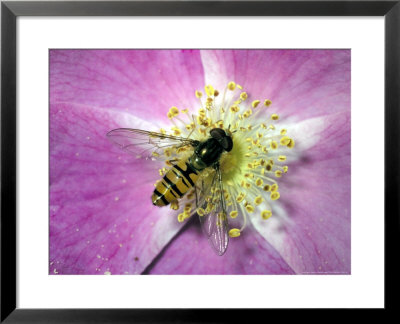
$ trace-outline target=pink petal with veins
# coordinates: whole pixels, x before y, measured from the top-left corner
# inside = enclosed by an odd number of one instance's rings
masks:
[[[200,224],[198,219],[194,219],[171,243],[155,262],[149,268],[149,274],[293,274],[293,271],[274,248],[255,231],[250,228],[239,237],[234,239],[230,239],[229,247],[227,251],[223,256],[219,256],[213,251],[206,238],[201,231]]]
[[[289,169],[290,176],[282,178],[279,185],[281,196],[280,202],[284,211],[276,214],[267,223],[254,219],[254,225],[266,240],[271,243],[291,267],[298,273],[307,273],[350,274],[350,228],[351,196],[350,113],[345,112],[337,114],[308,120],[299,124],[295,135],[297,146],[305,148],[299,162],[291,163]],[[315,139],[314,143],[310,143],[310,137]]]
[[[159,178],[157,162],[140,160],[122,151],[106,138],[106,133],[111,129],[127,123],[133,127],[146,123],[136,118],[124,116],[120,113],[92,107],[70,104],[52,104],[50,116],[50,249],[50,273],[69,274],[101,274],[110,272],[114,274],[141,273],[153,259],[175,234],[181,226],[176,219],[175,213],[168,208],[162,210],[153,206],[150,199],[154,187],[153,183]]]
[[[203,69],[200,60],[199,51],[181,50],[50,50],[50,103],[59,102],[75,103],[95,107],[128,112],[143,119],[151,117],[153,122],[168,122],[166,115],[170,107],[175,106],[181,109],[197,105],[198,101],[194,96],[195,90],[204,87]]]
[[[234,81],[244,87],[249,96],[249,101],[256,99],[269,99],[273,102],[270,109],[286,118],[290,118],[297,121],[312,117],[336,113],[350,109],[350,50],[216,50],[214,51],[201,51],[201,56],[203,63],[207,83],[211,83],[219,89],[224,89],[229,81]]]

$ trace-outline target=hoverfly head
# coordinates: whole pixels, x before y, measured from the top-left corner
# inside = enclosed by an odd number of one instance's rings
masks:
[[[233,143],[232,138],[228,135],[226,133],[223,129],[219,128],[215,128],[210,131],[211,138],[212,137],[217,140],[222,147],[225,151],[229,152],[231,151],[233,147]]]

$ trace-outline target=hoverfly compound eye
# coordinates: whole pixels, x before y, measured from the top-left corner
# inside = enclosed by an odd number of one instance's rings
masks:
[[[210,131],[211,138],[212,137],[217,140],[224,150],[228,152],[232,150],[233,144],[232,138],[226,134],[226,133],[223,129],[217,128],[215,128]]]
[[[226,134],[224,130],[219,128],[215,128],[210,131],[211,138],[212,137],[216,139],[216,140],[221,141],[225,136],[226,138]]]
[[[233,146],[233,142],[231,137],[229,136],[225,136],[220,143],[222,147],[223,147],[225,151],[230,152],[232,150]]]

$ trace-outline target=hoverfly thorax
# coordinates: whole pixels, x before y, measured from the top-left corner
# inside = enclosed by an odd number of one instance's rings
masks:
[[[224,130],[217,128],[213,128],[210,132],[211,137],[204,141],[199,143],[199,145],[195,148],[193,156],[190,158],[190,162],[193,166],[195,168],[200,171],[207,167],[214,165],[215,163],[219,161],[221,154],[225,151],[230,152],[233,146],[233,142],[231,137],[226,134]]]

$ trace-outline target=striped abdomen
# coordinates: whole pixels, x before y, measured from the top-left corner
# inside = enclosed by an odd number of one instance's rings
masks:
[[[196,182],[198,178],[198,174],[194,168],[190,166],[187,161],[181,161],[173,166],[165,175],[161,181],[159,181],[154,192],[152,196],[152,201],[154,205],[161,207],[167,205],[173,201],[178,199],[182,197],[189,189],[193,187]]]

